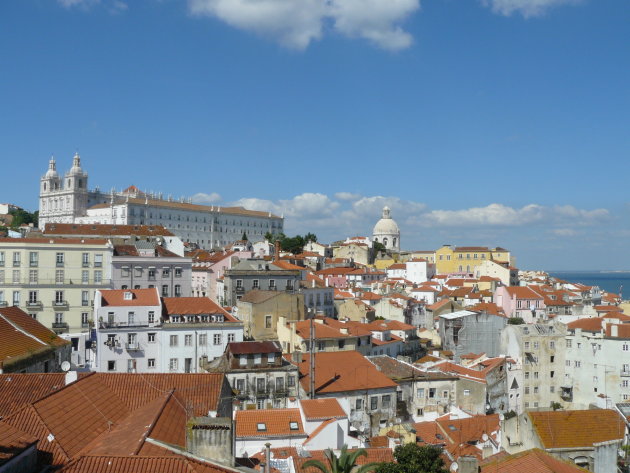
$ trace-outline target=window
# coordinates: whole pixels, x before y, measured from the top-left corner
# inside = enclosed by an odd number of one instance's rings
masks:
[[[266,315],[265,318],[265,328],[269,329],[272,328],[272,316],[270,315]]]
[[[239,357],[239,365],[241,366],[245,366],[247,365],[247,361],[248,359],[247,355],[245,355],[241,354]]]
[[[142,277],[143,273],[143,268],[139,266],[135,266],[134,269],[134,276],[137,277]]]
[[[20,274],[20,270],[13,270],[12,275],[12,282],[16,284],[20,283],[20,279],[21,275]]]
[[[553,349],[555,348],[555,341],[550,341],[549,344],[550,348]]]
[[[376,396],[372,396],[370,399],[370,409],[372,410],[376,410],[378,407],[378,397]]]
[[[533,372],[533,375],[534,379],[538,379],[539,377],[539,373],[537,372]]]
[[[38,282],[38,270],[30,270],[29,273],[29,283],[32,284],[37,284]]]
[[[268,353],[267,355],[267,359],[268,363],[274,363],[275,361],[275,353]]]
[[[18,252],[14,252],[13,255],[13,266],[15,267],[19,267],[21,264],[21,254]]]
[[[525,380],[529,379],[530,375],[530,372],[526,371],[524,374],[524,379],[527,379]]]
[[[436,396],[436,388],[429,388],[429,398],[435,398]]]
[[[126,278],[130,277],[130,268],[127,266],[123,266],[121,269],[121,277]]]
[[[567,348],[571,348],[572,346],[572,340],[566,340],[566,346]]]
[[[262,363],[262,355],[260,354],[255,354],[254,357],[254,364],[259,365]]]
[[[288,388],[289,387],[294,387],[295,385],[295,376],[291,375],[292,376],[288,376],[287,381]]]
[[[168,297],[169,293],[169,289],[168,285],[162,285],[162,296],[164,297]]]
[[[240,392],[238,393],[242,393],[244,389],[244,379],[237,379],[236,382],[236,389]]]
[[[149,311],[148,314],[148,323],[152,324],[155,323],[155,312],[153,311]]]
[[[276,287],[275,281],[274,279],[270,279],[269,282],[269,288],[271,289]]]
[[[95,270],[94,273],[94,283],[97,284],[101,284],[102,282],[102,271],[100,270]]]
[[[55,273],[55,283],[58,284],[63,284],[64,282],[64,270],[56,270]]]
[[[135,312],[131,311],[129,311],[128,314],[128,325],[133,325],[135,322]]]
[[[38,265],[38,253],[36,252],[30,252],[29,255],[29,265],[32,267],[37,267]]]
[[[169,361],[169,371],[173,372],[178,370],[178,359],[176,358],[171,358]]]
[[[425,396],[425,389],[423,388],[417,388],[417,398],[424,398]]]
[[[581,361],[577,361],[577,359],[574,364],[575,367],[577,368],[581,367]]]
[[[554,393],[555,392],[555,388],[554,386],[550,386],[550,393]]]
[[[37,291],[29,291],[29,301],[28,299],[29,304],[36,304],[37,302]]]
[[[59,252],[57,253],[56,254],[56,266],[58,266],[59,267],[64,265],[64,253]]]
[[[358,398],[355,402],[355,410],[359,411],[363,410],[363,399]]]
[[[253,282],[253,286],[252,284],[253,289],[258,289],[259,287],[259,281],[258,279],[254,279]]]
[[[149,343],[155,343],[156,337],[156,333],[148,333],[147,338]]]
[[[175,297],[181,297],[181,285],[175,285],[174,288],[174,293]]]
[[[173,347],[178,346],[178,336],[176,335],[170,335],[169,341],[169,345]]]
[[[233,333],[228,333],[228,343],[236,341],[235,340],[235,334]]]
[[[94,257],[94,266],[97,267],[102,267],[103,261],[103,255],[101,254],[95,254]]]
[[[236,289],[242,289],[243,287],[243,280],[241,279],[237,279],[236,282]]]
[[[282,377],[277,377],[276,380],[276,391],[283,391],[284,389],[284,378]]]
[[[174,271],[174,277],[179,278],[183,277],[182,276],[182,268],[178,267],[176,267]]]
[[[207,345],[207,334],[199,334],[199,345],[203,346]]]
[[[82,312],[81,315],[81,322],[83,326],[87,326],[88,324],[88,312]]]
[[[4,284],[5,280],[4,274],[4,270],[0,270],[0,284]]]
[[[259,377],[260,378],[256,378],[256,388],[257,392],[264,392],[265,390],[266,385],[265,378]]]
[[[108,371],[116,371],[116,362],[113,360],[108,360],[108,367]]]
[[[539,390],[539,389],[536,385],[534,388],[534,394],[538,394]]]
[[[89,253],[82,253],[82,266],[85,267],[89,266]]]
[[[534,349],[538,349],[539,347],[539,342],[534,342],[533,345]]]
[[[162,270],[162,276],[163,278],[167,278],[170,277],[170,268],[166,267],[163,267]]]
[[[55,291],[55,304],[63,304],[64,300],[64,291],[60,290],[59,291]]]
[[[192,334],[186,334],[185,337],[185,346],[192,346]]]
[[[5,266],[5,254],[3,250],[1,253],[0,251],[0,266],[3,267]]]
[[[470,390],[466,389],[463,391],[463,395],[465,396],[469,396],[470,394]]]
[[[221,334],[213,334],[213,344],[216,345],[220,345],[222,341],[222,337]]]
[[[338,340],[338,347],[340,350],[344,348],[345,346],[345,340]]]
[[[383,409],[387,409],[390,408],[391,402],[391,396],[389,395],[383,395],[381,400]]]
[[[445,390],[442,393],[442,398],[447,399],[449,396],[449,392]]]
[[[155,358],[149,358],[147,361],[147,367],[150,369],[155,368]]]
[[[529,386],[526,386],[524,390],[525,394],[530,394],[530,390]]]
[[[530,347],[530,342],[525,342],[524,345],[525,349],[529,349]]]
[[[624,343],[622,347],[622,350],[625,351],[629,351],[629,345],[626,343]]]

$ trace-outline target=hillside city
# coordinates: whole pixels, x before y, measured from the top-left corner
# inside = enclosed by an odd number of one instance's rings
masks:
[[[544,272],[519,269],[518,255],[490,240],[487,246],[444,246],[410,250],[389,207],[374,217],[373,233],[323,243],[306,227],[304,235],[286,236],[283,216],[264,211],[199,204],[131,186],[123,190],[91,188],[78,152],[64,173],[52,157],[39,183],[39,207],[33,214],[11,203],[0,204],[0,223],[6,235],[0,239],[0,472],[172,471],[290,473],[337,471],[494,473],[499,472],[628,472],[630,424],[630,302],[599,287],[555,278]],[[333,470],[334,461],[342,462],[346,469]]]

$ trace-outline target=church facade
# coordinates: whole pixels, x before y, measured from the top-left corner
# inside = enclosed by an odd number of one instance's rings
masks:
[[[122,191],[101,192],[98,188],[88,190],[88,175],[82,168],[79,154],[74,155],[72,168],[62,178],[56,168],[56,161],[51,157],[46,174],[40,179],[39,224],[42,229],[49,223],[88,223],[138,225],[162,225],[186,242],[197,244],[201,248],[208,249],[220,247],[241,239],[244,233],[250,242],[262,241],[266,233],[276,234],[283,232],[284,218],[267,212],[249,210],[239,207],[210,206],[195,204],[189,199],[174,200],[150,193],[141,192],[134,185]]]
[[[400,251],[400,231],[398,225],[391,217],[391,210],[387,206],[383,208],[382,217],[376,224],[373,231],[372,241],[381,243],[388,250],[396,252]]]

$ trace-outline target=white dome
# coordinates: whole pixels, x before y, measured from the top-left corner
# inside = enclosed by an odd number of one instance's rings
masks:
[[[382,217],[376,224],[373,230],[373,235],[376,236],[384,235],[399,236],[400,232],[399,228],[396,222],[391,218],[390,214],[390,210],[388,207],[384,207]]]
[[[78,153],[79,152],[76,152],[73,158],[73,165],[69,172],[66,174],[71,176],[74,175],[83,175],[84,173],[81,167],[80,162],[80,157]]]
[[[49,167],[45,175],[45,178],[58,178],[58,174],[56,170],[56,163],[53,156],[50,160],[49,163]]]

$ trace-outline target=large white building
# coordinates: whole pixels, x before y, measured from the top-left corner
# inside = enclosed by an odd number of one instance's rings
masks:
[[[372,241],[381,243],[387,250],[398,251],[400,250],[400,231],[398,225],[391,217],[391,212],[388,206],[383,208],[382,217],[376,224],[373,230],[373,234]]]
[[[47,172],[40,180],[39,224],[42,228],[49,223],[87,223],[143,225],[162,225],[186,242],[194,243],[204,248],[220,247],[241,239],[245,233],[249,241],[255,242],[264,240],[265,233],[277,234],[283,232],[283,217],[266,212],[249,210],[239,207],[210,206],[193,204],[190,198],[175,200],[171,197],[164,198],[161,194],[146,193],[133,186],[121,191],[102,192],[97,188],[88,190],[88,175],[81,167],[79,154],[74,155],[72,168],[62,178],[57,171],[55,158],[51,158]]]

